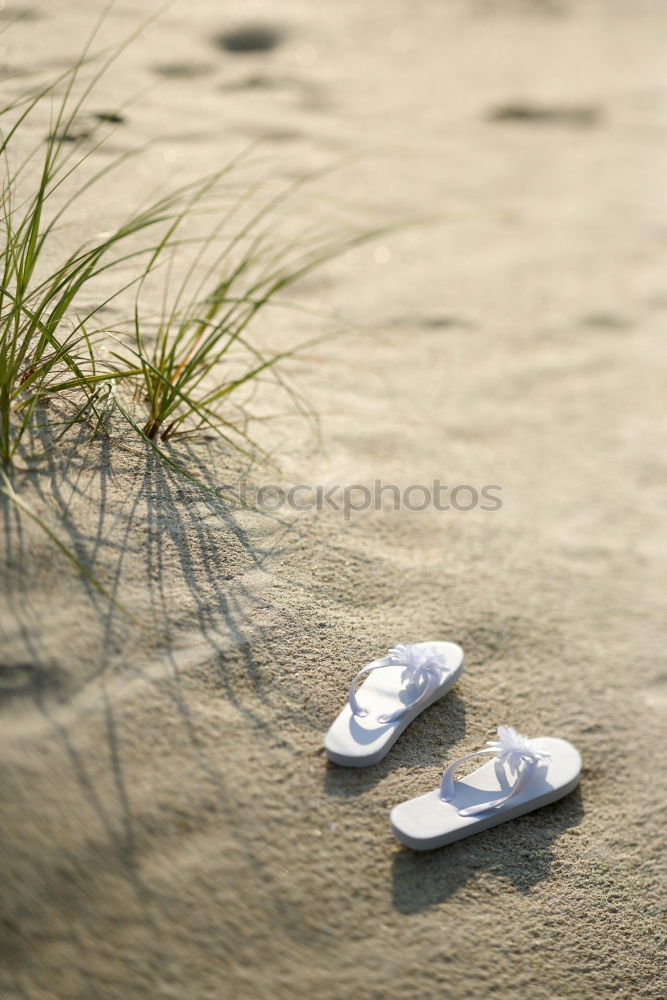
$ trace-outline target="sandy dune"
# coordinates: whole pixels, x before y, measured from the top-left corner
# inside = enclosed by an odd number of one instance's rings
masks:
[[[365,328],[292,362],[289,374],[321,413],[322,444],[303,423],[288,420],[257,431],[281,458],[281,471],[246,469],[250,485],[442,484],[499,485],[501,510],[280,511],[272,515],[225,509],[160,463],[132,438],[93,443],[74,433],[35,473],[20,476],[21,491],[144,624],[136,627],[85,585],[38,530],[3,507],[3,606],[0,618],[2,786],[2,996],[8,1000],[170,999],[179,1000],[425,1000],[585,1000],[609,997],[658,1000],[666,992],[659,952],[664,867],[665,733],[665,235],[665,6],[657,2],[363,0],[230,4],[190,0],[166,11],[105,77],[91,107],[101,114],[124,108],[110,152],[155,140],[105,206],[112,213],[145,196],[153,180],[194,178],[259,137],[277,173],[350,156],[317,189],[342,219],[440,217],[373,242],[308,279],[291,297],[311,309],[342,312]],[[435,787],[446,760],[481,746],[499,724],[574,741],[585,759],[580,791],[540,812],[423,857],[397,846],[387,824],[392,804]],[[325,763],[321,743],[355,670],[394,642],[449,638],[465,648],[467,669],[455,692],[421,715],[379,766],[353,773]],[[77,53],[99,2],[35,3],[1,38],[9,72],[62,64]],[[200,440],[173,451],[215,485],[233,484],[244,469],[218,445]],[[328,329],[326,318],[276,309],[257,334],[275,343]],[[136,25],[136,4],[119,0],[105,30],[111,42]],[[265,29],[253,38],[229,33],[249,20]]]

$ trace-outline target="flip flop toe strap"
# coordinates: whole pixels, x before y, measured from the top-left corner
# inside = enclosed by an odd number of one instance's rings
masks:
[[[538,746],[537,741],[527,739],[508,727],[498,727],[498,741],[490,741],[486,747],[477,751],[463,756],[453,762],[443,774],[440,791],[440,798],[445,802],[451,802],[455,796],[454,774],[461,764],[480,755],[493,754],[499,763],[508,763],[509,768],[516,776],[514,783],[507,793],[492,800],[457,810],[461,816],[474,816],[502,806],[526,787],[531,779],[536,768],[541,760],[549,758],[549,754]]]
[[[356,693],[358,682],[364,675],[389,666],[400,666],[404,668],[403,678],[407,683],[405,690],[412,688],[417,690],[416,697],[393,712],[377,716],[376,722],[384,725],[397,721],[414,708],[428,700],[442,680],[442,670],[445,664],[443,654],[438,654],[414,645],[404,645],[393,648],[387,657],[372,662],[360,669],[351,682],[348,698],[352,714],[358,718],[367,718],[370,713],[360,703]]]
[[[392,665],[388,656],[384,658],[374,661],[360,669],[353,679],[349,689],[348,699],[353,715],[359,718],[366,718],[369,714],[367,710],[361,705],[357,697],[356,692],[357,685],[363,676],[381,668]]]

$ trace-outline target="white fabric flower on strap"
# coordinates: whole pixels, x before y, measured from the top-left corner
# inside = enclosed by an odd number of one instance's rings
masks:
[[[518,733],[512,727],[499,726],[497,730],[498,739],[494,741],[487,741],[486,745],[497,754],[499,763],[507,763],[511,772],[516,774],[522,762],[529,763],[535,763],[541,759],[548,759],[550,754],[540,749],[537,740],[532,740]]]
[[[427,684],[430,677],[434,675],[439,679],[445,666],[445,657],[439,648],[432,644],[400,644],[391,649],[387,657],[388,665],[404,667],[402,678],[409,686],[421,687]]]
[[[392,648],[387,656],[371,663],[361,669],[352,681],[349,692],[349,702],[353,715],[360,718],[366,717],[368,713],[360,704],[356,695],[356,687],[359,680],[363,675],[380,668],[400,666],[404,668],[401,679],[405,684],[406,692],[416,696],[405,705],[391,714],[378,716],[377,722],[387,724],[398,720],[409,710],[427,699],[435,690],[442,678],[442,674],[447,665],[445,656],[436,644],[425,644],[400,644]]]

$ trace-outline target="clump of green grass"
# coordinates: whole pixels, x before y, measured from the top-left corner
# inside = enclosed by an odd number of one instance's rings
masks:
[[[77,248],[65,255],[52,252],[62,226],[71,220],[78,200],[120,161],[116,161],[81,181],[82,170],[92,150],[79,155],[65,139],[94,85],[118,53],[104,60],[78,96],[75,92],[82,70],[89,63],[87,47],[79,61],[58,79],[25,94],[0,109],[0,156],[5,167],[0,196],[0,464],[6,469],[11,463],[40,403],[57,393],[68,400],[76,399],[73,422],[83,419],[94,406],[98,383],[131,375],[127,373],[103,371],[96,362],[95,338],[87,332],[97,312],[126,287],[123,283],[108,297],[82,313],[77,310],[82,297],[103,272],[151,249],[125,251],[124,246],[142,233],[174,218],[184,191],[175,192],[136,213],[110,233]],[[27,130],[36,114],[42,115],[47,103],[51,110],[48,138],[21,156]]]
[[[7,168],[1,191],[0,239],[0,464],[9,467],[40,404],[55,395],[71,405],[72,419],[62,429],[95,415],[100,386],[113,382],[143,403],[147,404],[146,418],[137,413],[130,422],[146,439],[167,441],[179,434],[213,430],[236,446],[247,433],[224,414],[233,394],[270,371],[295,351],[261,352],[248,337],[250,324],[289,287],[323,263],[377,234],[369,230],[351,237],[300,234],[290,239],[276,236],[276,215],[308,176],[262,199],[258,182],[222,190],[222,183],[248,159],[242,155],[208,177],[183,186],[130,215],[124,223],[66,255],[54,253],[62,227],[75,219],[77,202],[127,157],[121,157],[82,180],[90,155],[104,140],[95,137],[88,151],[79,154],[66,140],[94,85],[116,54],[107,59],[77,97],[74,89],[88,60],[87,50],[74,67],[62,77],[0,109],[0,120],[14,117],[9,127],[0,132],[0,154]],[[147,335],[142,297],[150,275],[172,259],[179,247],[196,245],[199,249],[161,317],[156,336]],[[103,308],[134,285],[137,289],[130,343],[112,350],[114,331],[93,329]],[[47,139],[19,163],[13,154],[23,129],[47,101],[54,105]],[[208,233],[181,239],[181,228],[197,214],[210,214],[217,198],[217,221]],[[124,278],[108,291],[108,272],[122,265]],[[244,351],[244,371],[232,353],[239,348]],[[100,296],[97,280],[105,275],[107,292]],[[138,239],[153,232],[157,235],[136,246]],[[129,419],[130,409],[123,405],[119,410]],[[95,305],[79,309],[84,298]],[[227,208],[219,209],[223,193]],[[128,331],[122,323],[114,333]],[[246,220],[235,222],[246,209]]]
[[[89,55],[95,32],[80,59],[58,79],[25,93],[0,110],[0,156],[6,168],[0,194],[0,493],[38,523],[89,581],[106,594],[99,582],[17,493],[10,474],[18,450],[29,461],[36,436],[28,434],[38,415],[42,423],[56,420],[42,404],[57,397],[58,432],[48,436],[55,443],[73,426],[87,420],[95,431],[103,423],[104,407],[115,406],[142,440],[149,443],[169,465],[197,483],[197,479],[159,445],[180,435],[213,432],[236,448],[256,453],[242,405],[236,401],[243,387],[258,386],[268,372],[303,412],[308,408],[278,372],[279,363],[295,353],[295,349],[260,350],[249,337],[250,325],[291,286],[328,260],[386,230],[368,230],[348,237],[315,235],[310,228],[287,240],[277,234],[275,216],[306,178],[263,198],[256,183],[224,190],[227,208],[219,210],[223,181],[241,165],[241,157],[206,178],[180,187],[132,214],[121,224],[64,254],[60,249],[63,228],[77,219],[78,201],[128,157],[122,156],[90,174],[89,159],[105,140],[99,121],[84,152],[68,141],[94,87],[124,46],[96,59]],[[147,333],[145,302],[155,271],[167,263],[168,287],[175,257],[185,245],[196,252],[172,295],[166,295],[155,334]],[[101,309],[135,286],[133,317],[110,330],[98,325]],[[209,213],[214,199],[218,199],[217,221],[207,234],[184,238],[181,233],[194,216]],[[24,152],[34,115],[42,121],[46,107],[51,108],[47,136]],[[82,75],[92,67],[92,75],[82,82]]]
[[[245,428],[247,414],[241,409],[243,421],[231,420],[231,403],[242,389],[270,373],[302,412],[302,401],[276,371],[278,364],[316,341],[312,339],[287,350],[261,351],[249,337],[250,324],[269,306],[279,301],[282,293],[319,266],[377,233],[369,231],[346,238],[337,235],[305,239],[300,235],[289,238],[281,233],[275,211],[284,209],[295,189],[308,179],[307,175],[270,198],[259,199],[259,204],[216,253],[211,253],[221,230],[229,228],[230,219],[254,192],[254,184],[240,197],[204,241],[161,316],[155,336],[147,340],[142,325],[141,296],[145,280],[165,250],[166,243],[156,249],[139,284],[134,315],[132,356],[115,353],[127,372],[135,365],[140,368],[147,413],[141,432],[150,440],[168,441],[179,435],[213,431],[237,448],[250,442]],[[194,192],[185,214],[202,195],[201,188]],[[179,217],[170,228],[170,236],[181,221]]]

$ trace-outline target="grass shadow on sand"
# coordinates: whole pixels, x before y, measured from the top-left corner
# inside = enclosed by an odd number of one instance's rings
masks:
[[[261,567],[265,552],[254,546],[237,521],[237,511],[203,491],[168,466],[155,452],[134,443],[130,448],[102,437],[90,444],[88,430],[83,424],[55,447],[50,426],[46,423],[35,430],[36,443],[29,441],[25,450],[27,456],[38,449],[44,456],[40,466],[23,474],[29,497],[56,515],[49,518],[64,542],[91,572],[100,573],[112,598],[122,603],[128,600],[125,592],[138,584],[145,595],[145,607],[131,607],[157,648],[169,647],[182,623],[172,583],[184,588],[176,594],[182,603],[191,597],[189,628],[196,629],[217,650],[219,632],[229,631],[241,649],[246,646],[227,599],[229,573],[224,570],[231,553],[245,557],[242,568]],[[132,628],[120,610],[82,578],[79,582],[97,613],[101,634],[100,650],[94,670],[81,679],[85,683],[104,673],[118,650],[115,639]],[[28,558],[19,524],[9,505],[5,514],[6,545],[18,548],[14,559]],[[210,476],[195,449],[181,447],[179,459],[205,482]],[[74,509],[94,505],[94,517],[79,517]],[[132,559],[142,565],[133,567],[134,579],[125,573]],[[164,548],[170,548],[169,562],[164,557]],[[119,448],[126,453],[117,461]]]
[[[55,447],[49,426],[41,427],[39,441],[26,440],[26,454],[42,453],[38,468],[15,476],[30,503],[37,506],[80,560],[103,581],[111,596],[129,605],[145,626],[135,625],[83,578],[55,583],[53,599],[46,593],[65,631],[75,630],[72,646],[61,643],[56,650],[49,632],[49,617],[40,622],[29,599],[31,584],[53,557],[47,543],[37,551],[18,511],[5,497],[0,514],[10,572],[6,581],[13,636],[11,644],[0,653],[0,709],[9,713],[16,696],[31,704],[49,725],[49,740],[64,753],[73,777],[97,821],[97,831],[89,835],[110,867],[123,871],[150,927],[152,923],[153,891],[141,873],[142,806],[137,806],[136,774],[125,766],[129,755],[125,695],[137,681],[159,689],[199,771],[206,776],[217,805],[211,816],[224,815],[231,826],[243,830],[218,754],[212,753],[197,714],[197,684],[234,704],[252,728],[273,745],[293,749],[268,710],[273,696],[253,652],[259,635],[269,642],[271,626],[247,625],[266,605],[242,576],[262,569],[268,553],[290,530],[268,514],[261,542],[255,545],[238,521],[238,511],[208,495],[168,466],[150,448],[100,439],[90,444],[87,428],[76,429]],[[294,915],[251,844],[239,837],[239,848],[251,869],[261,870],[267,902],[277,918],[291,923]],[[203,480],[208,466],[201,448],[178,445],[178,459]],[[93,756],[86,741],[85,715],[100,720]],[[94,641],[79,642],[76,632],[85,597],[87,603],[85,631]],[[68,705],[81,695],[80,707]]]
[[[438,766],[453,747],[464,738],[466,730],[465,723],[465,702],[457,693],[451,693],[428,708],[410,724],[383,760],[370,767],[344,767],[327,761],[324,780],[326,795],[349,798],[364,794],[384,779],[393,771],[399,768],[424,768]],[[445,738],[435,745],[432,733],[447,733]]]
[[[554,859],[552,845],[561,835],[579,825],[584,814],[581,792],[579,787],[565,799],[456,843],[429,852],[415,852],[403,846],[396,855],[392,867],[393,905],[402,914],[422,912],[445,902],[486,871],[510,882],[520,893],[525,893],[542,881],[550,877]]]
[[[257,512],[263,520],[262,541],[252,540],[239,521],[239,511],[182,476],[149,448],[133,442],[130,447],[102,438],[90,443],[86,427],[76,428],[54,448],[52,428],[46,422],[33,431],[36,440],[26,441],[26,456],[37,451],[45,456],[36,471],[25,473],[27,493],[42,509],[56,513],[48,516],[63,541],[81,563],[102,580],[110,596],[135,614],[143,627],[131,624],[119,609],[82,577],[78,582],[95,613],[98,642],[90,663],[75,676],[63,677],[65,694],[71,695],[90,682],[102,678],[137,641],[152,646],[150,660],[163,657],[166,670],[173,680],[181,670],[184,648],[196,649],[199,663],[203,661],[213,670],[227,698],[256,725],[266,726],[247,705],[237,687],[261,702],[265,697],[261,667],[254,657],[258,626],[251,637],[246,624],[266,605],[243,580],[244,574],[262,571],[267,557],[283,544],[291,528],[269,513]],[[217,486],[209,453],[185,441],[177,446],[175,459],[210,488]],[[21,602],[15,602],[16,625],[29,649],[34,668],[47,673],[52,659],[22,611]],[[30,559],[15,511],[3,505],[7,552],[12,551],[15,565]],[[140,665],[123,664],[129,680],[142,673]]]

